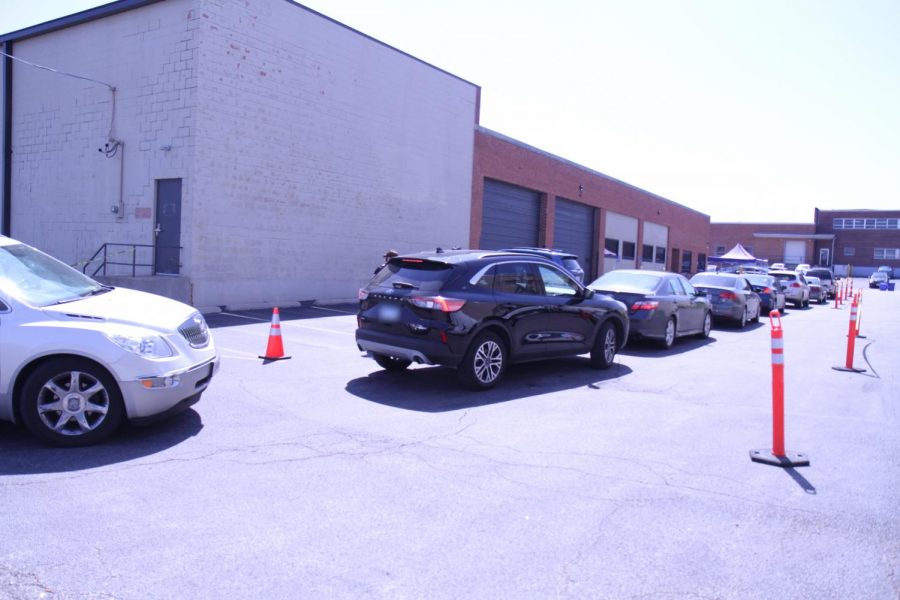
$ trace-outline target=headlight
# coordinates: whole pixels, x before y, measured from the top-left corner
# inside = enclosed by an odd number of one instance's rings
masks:
[[[164,358],[174,356],[173,350],[163,338],[159,336],[151,335],[144,336],[115,334],[107,337],[122,348],[137,355],[149,358]]]

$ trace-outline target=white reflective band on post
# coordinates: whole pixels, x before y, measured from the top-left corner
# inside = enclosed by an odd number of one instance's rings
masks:
[[[773,352],[772,357],[772,363],[773,365],[778,364],[784,364],[784,355],[782,354],[774,354]]]
[[[784,342],[783,338],[772,338],[771,342],[772,342],[771,348],[775,349],[783,349],[784,347]]]

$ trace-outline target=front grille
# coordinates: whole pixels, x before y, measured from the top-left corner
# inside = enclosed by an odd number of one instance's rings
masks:
[[[187,340],[191,347],[196,348],[202,348],[207,346],[210,338],[208,327],[202,315],[196,313],[178,328],[180,334]]]

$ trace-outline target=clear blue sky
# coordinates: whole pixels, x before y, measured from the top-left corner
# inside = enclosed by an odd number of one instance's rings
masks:
[[[564,0],[308,0],[304,5],[482,87],[481,125],[709,214],[714,221],[812,222],[813,209],[864,208],[900,210],[900,0]],[[90,0],[0,0],[0,31],[8,32],[104,3]]]

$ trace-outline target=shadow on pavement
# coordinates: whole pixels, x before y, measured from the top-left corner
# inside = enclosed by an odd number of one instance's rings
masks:
[[[790,476],[807,494],[816,495],[817,491],[813,485],[794,468],[785,468],[785,470]]]
[[[279,317],[281,322],[288,321],[353,315],[357,314],[358,304],[354,303],[321,306],[310,303],[301,303],[301,306],[279,307]],[[254,309],[235,311],[225,310],[219,313],[212,313],[204,315],[209,327],[213,329],[255,323],[270,323],[272,319],[273,309]]]
[[[45,445],[29,434],[27,430],[9,423],[0,423],[0,475],[17,475],[71,472],[111,465],[149,456],[171,448],[196,435],[202,430],[203,426],[199,413],[190,409],[147,427],[136,427],[126,424],[111,438],[97,445],[80,448],[58,448]]]
[[[367,376],[349,381],[345,389],[350,393],[365,400],[401,409],[425,412],[447,412],[500,403],[538,395],[585,387],[601,390],[603,382],[629,375],[633,370],[617,362],[609,370],[598,370],[591,368],[587,357],[574,357],[510,366],[498,386],[488,391],[474,391],[466,389],[457,381],[455,368],[437,367],[414,368],[400,372],[376,371]]]
[[[676,355],[691,351],[708,345],[717,342],[713,332],[710,337],[702,339],[691,337],[678,338],[670,349],[666,349],[662,348],[657,340],[649,339],[633,340],[629,340],[628,345],[618,353],[625,356],[654,357],[662,357]]]

